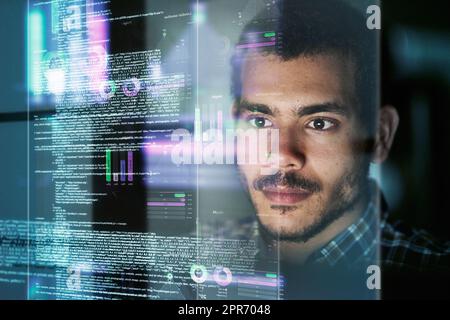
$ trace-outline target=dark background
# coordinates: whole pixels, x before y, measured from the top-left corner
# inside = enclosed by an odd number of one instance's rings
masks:
[[[445,240],[450,239],[450,215],[447,208],[450,188],[450,66],[450,21],[448,17],[449,3],[445,1],[413,1],[398,0],[383,2],[382,77],[382,102],[396,106],[400,116],[400,124],[389,160],[383,170],[383,176],[387,185],[386,196],[391,208],[392,215],[405,221],[411,225],[427,229],[435,235]]]

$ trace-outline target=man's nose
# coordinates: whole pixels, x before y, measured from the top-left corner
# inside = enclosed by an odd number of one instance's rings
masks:
[[[290,170],[299,170],[303,168],[305,164],[306,160],[303,144],[297,128],[290,128],[286,129],[280,130],[279,161],[279,165],[281,169]]]

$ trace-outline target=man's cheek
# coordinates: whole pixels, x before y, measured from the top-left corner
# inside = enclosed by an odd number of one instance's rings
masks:
[[[316,154],[312,154],[309,160],[311,171],[316,173],[320,180],[323,180],[323,182],[330,181],[334,180],[346,173],[353,165],[355,159],[353,155],[346,152],[344,153],[340,150],[334,150],[326,153]]]

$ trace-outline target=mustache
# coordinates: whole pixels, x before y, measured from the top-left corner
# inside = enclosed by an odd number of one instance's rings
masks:
[[[317,182],[308,179],[304,177],[293,172],[286,172],[278,171],[276,174],[267,176],[262,176],[254,180],[253,185],[254,189],[261,191],[268,187],[273,187],[282,186],[294,189],[302,189],[312,193],[321,191],[321,185]]]

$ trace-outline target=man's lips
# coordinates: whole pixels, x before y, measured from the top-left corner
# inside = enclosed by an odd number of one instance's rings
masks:
[[[302,201],[309,197],[312,193],[306,190],[301,189],[279,188],[266,188],[262,190],[265,197],[274,204],[283,205],[292,205]]]

